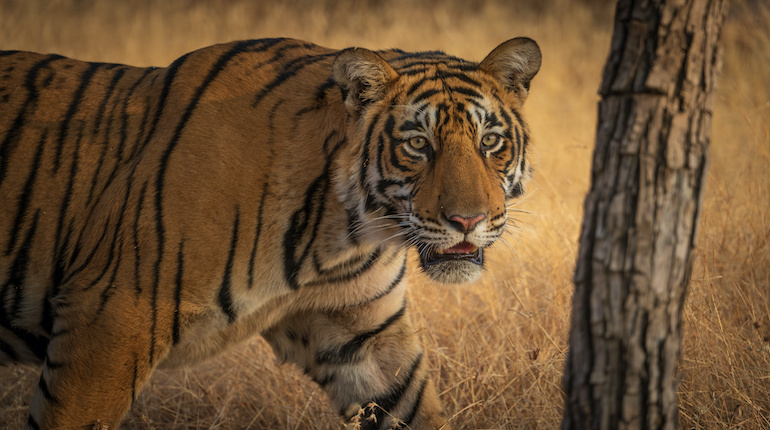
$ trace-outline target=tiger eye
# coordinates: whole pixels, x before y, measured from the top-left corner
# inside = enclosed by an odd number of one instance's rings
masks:
[[[424,137],[418,136],[414,137],[409,140],[409,145],[413,148],[417,150],[422,150],[426,147],[427,141]]]
[[[499,135],[492,133],[485,135],[482,139],[482,144],[483,146],[488,148],[494,146],[499,141],[500,137]]]

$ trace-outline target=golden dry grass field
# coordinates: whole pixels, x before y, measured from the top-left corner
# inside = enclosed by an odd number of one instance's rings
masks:
[[[529,36],[540,43],[544,60],[524,110],[535,139],[535,174],[517,214],[520,229],[508,238],[508,247],[497,245],[487,275],[477,284],[457,287],[433,284],[417,272],[410,275],[412,307],[448,414],[456,429],[557,429],[562,409],[561,379],[566,351],[574,266],[584,197],[587,190],[596,119],[597,92],[610,41],[614,8],[611,1],[530,0],[518,1],[294,0],[278,3],[242,0],[128,1],[84,0],[0,0],[0,49],[30,50],[61,54],[87,60],[164,66],[188,51],[219,42],[273,36],[296,37],[334,48],[353,46],[415,50],[440,49],[469,60],[481,60],[495,45],[514,36]],[[684,313],[685,342],[680,367],[680,429],[770,429],[770,73],[770,8],[766,0],[735,1],[723,27],[724,61],[713,120],[711,163],[692,282]],[[342,426],[321,392],[294,367],[278,364],[264,341],[255,338],[196,368],[157,371],[123,423],[128,429],[338,429]],[[22,427],[38,370],[13,366],[0,369],[0,430]]]

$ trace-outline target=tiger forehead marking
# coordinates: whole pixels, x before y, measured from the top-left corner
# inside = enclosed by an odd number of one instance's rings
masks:
[[[84,62],[53,55],[0,50],[0,243],[0,363],[33,362],[43,367],[31,406],[27,429],[116,427],[156,367],[186,365],[214,356],[227,346],[260,333],[281,360],[294,363],[329,394],[329,402],[345,419],[358,410],[356,405],[378,404],[366,428],[448,429],[407,302],[407,248],[417,248],[423,271],[444,283],[471,281],[481,274],[484,250],[498,239],[506,227],[506,207],[521,194],[529,169],[527,161],[528,130],[520,111],[541,61],[536,42],[522,37],[502,43],[477,64],[437,52],[372,51],[358,48],[336,51],[293,39],[244,40],[187,53],[164,69]]]

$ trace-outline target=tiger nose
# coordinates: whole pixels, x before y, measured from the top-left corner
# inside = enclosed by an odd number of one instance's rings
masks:
[[[484,213],[469,217],[465,217],[460,215],[453,215],[447,218],[452,226],[458,230],[467,233],[471,231],[477,223],[478,223],[486,217]]]

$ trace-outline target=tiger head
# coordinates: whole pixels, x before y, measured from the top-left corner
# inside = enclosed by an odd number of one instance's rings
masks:
[[[438,52],[407,54],[397,51],[374,52],[356,47],[342,51],[334,61],[333,76],[340,88],[348,118],[348,141],[351,142],[347,170],[337,181],[338,191],[358,218],[379,225],[369,231],[417,248],[423,270],[435,280],[450,283],[473,281],[480,275],[483,267],[483,250],[497,240],[504,231],[508,218],[507,209],[522,192],[529,173],[527,158],[528,130],[520,111],[529,91],[529,83],[539,70],[542,57],[537,44],[529,38],[515,38],[500,45],[478,64],[464,61]]]

